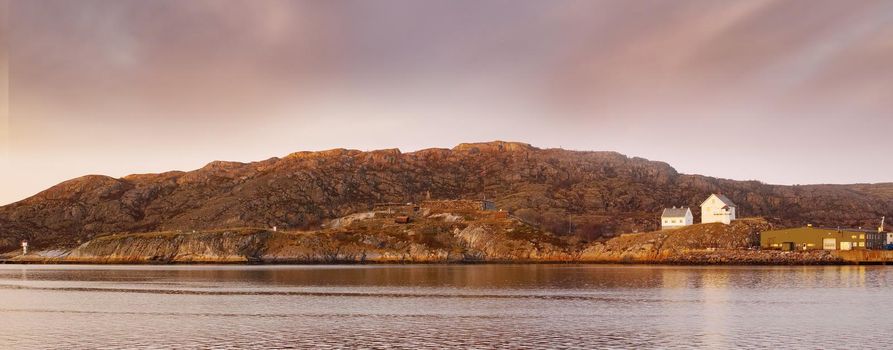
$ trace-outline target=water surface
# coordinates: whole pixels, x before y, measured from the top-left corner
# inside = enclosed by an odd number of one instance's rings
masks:
[[[638,348],[724,348],[893,349],[893,292],[893,268],[852,266],[814,267],[703,267],[567,265],[188,266],[120,266],[0,265],[0,348],[409,348]]]

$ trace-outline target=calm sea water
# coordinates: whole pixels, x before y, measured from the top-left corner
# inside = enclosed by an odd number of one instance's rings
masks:
[[[572,265],[300,266],[27,266],[0,265],[0,349],[198,348],[434,348],[581,348],[690,348],[723,349],[728,348],[893,349],[893,267],[695,267]]]

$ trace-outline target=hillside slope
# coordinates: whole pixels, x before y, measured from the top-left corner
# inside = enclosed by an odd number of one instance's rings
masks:
[[[396,149],[367,152],[340,149],[318,152],[302,152],[252,163],[213,162],[195,171],[134,175],[118,179],[95,175],[69,180],[22,201],[0,208],[0,250],[15,249],[20,239],[29,239],[35,247],[73,247],[95,237],[113,233],[215,229],[239,227],[280,227],[292,229],[315,229],[326,220],[370,209],[375,202],[408,202],[431,198],[490,198],[500,207],[557,235],[573,235],[588,241],[627,232],[656,230],[661,207],[679,205],[697,207],[710,192],[721,192],[736,201],[743,216],[764,216],[779,226],[814,223],[818,225],[873,226],[882,215],[893,216],[893,184],[853,185],[780,186],[680,174],[667,164],[610,152],[585,152],[536,148],[523,143],[497,142],[459,145],[452,149],[429,149],[405,154]]]
[[[499,261],[571,261],[581,252],[585,244],[572,237],[558,237],[511,217],[498,215],[494,212],[439,210],[424,209],[408,223],[395,223],[397,215],[386,211],[358,213],[334,220],[320,230],[287,232],[248,228],[180,232],[176,231],[105,235],[86,242],[71,250],[61,249],[33,252],[27,256],[14,253],[2,257],[18,261],[94,263],[227,263],[250,262],[279,263],[351,263],[374,262],[468,262]]]
[[[843,264],[857,262],[866,257],[862,255],[849,259],[836,253],[863,253],[821,251],[791,252],[753,249],[759,232],[771,226],[762,219],[739,220],[730,225],[717,224],[699,224],[681,229],[622,235],[603,242],[585,242],[570,236],[558,236],[542,231],[515,218],[496,215],[492,212],[435,212],[424,210],[409,223],[396,223],[394,215],[387,212],[364,212],[337,219],[321,230],[285,232],[263,229],[241,228],[187,232],[155,232],[105,235],[89,241],[73,249],[57,249],[34,251],[25,256],[15,253],[0,254],[0,258],[23,263],[162,264],[177,263],[448,263],[489,262],[588,262],[613,263],[704,264]]]
[[[609,240],[588,245],[579,256],[580,261],[618,263],[703,264],[758,264],[785,265],[842,264],[847,262],[835,252],[822,250],[789,252],[773,250],[758,250],[759,242],[759,233],[772,228],[770,223],[761,218],[750,218],[734,221],[730,226],[719,223],[697,224],[677,229],[634,234],[626,234]]]

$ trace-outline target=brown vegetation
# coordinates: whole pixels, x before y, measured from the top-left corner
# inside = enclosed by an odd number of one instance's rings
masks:
[[[185,231],[240,227],[273,227],[314,231],[330,219],[370,210],[376,202],[421,202],[424,198],[447,199],[491,199],[500,207],[552,234],[593,243],[624,233],[657,230],[660,208],[673,205],[697,207],[710,192],[722,192],[734,200],[743,214],[763,216],[776,225],[787,226],[807,224],[839,226],[873,226],[881,215],[893,216],[893,184],[855,185],[775,186],[752,181],[744,182],[681,174],[665,163],[629,157],[613,152],[580,152],[557,149],[540,149],[521,143],[494,142],[479,144],[463,144],[451,149],[430,149],[409,153],[390,150],[367,152],[339,149],[321,152],[303,152],[253,163],[213,162],[196,171],[133,175],[118,179],[102,176],[88,176],[67,181],[20,202],[0,207],[0,250],[16,249],[20,240],[29,239],[34,249],[71,248],[96,237],[121,232]],[[422,239],[434,242],[438,234]]]
[[[250,228],[191,232],[159,232],[109,235],[94,239],[70,251],[38,251],[26,256],[6,256],[14,261],[27,262],[126,263],[364,263],[374,262],[431,263],[456,262],[598,262],[621,263],[718,264],[824,264],[857,263],[863,261],[892,261],[893,257],[883,252],[860,252],[860,256],[841,254],[850,252],[812,251],[802,252],[762,251],[752,249],[758,244],[757,233],[771,226],[763,219],[740,220],[731,225],[715,224],[696,225],[675,230],[623,235],[603,242],[587,243],[571,236],[555,236],[513,218],[496,218],[490,213],[479,212],[459,214],[426,211],[407,224],[394,224],[391,213],[373,213],[361,216],[345,225],[314,231],[277,232]]]

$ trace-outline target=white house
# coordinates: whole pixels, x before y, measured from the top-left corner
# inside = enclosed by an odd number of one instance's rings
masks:
[[[703,223],[709,223],[720,222],[728,225],[732,221],[736,220],[736,210],[737,206],[728,198],[721,194],[713,194],[709,197],[701,205],[702,214],[701,221]]]
[[[665,208],[662,213],[661,218],[661,230],[673,229],[691,225],[693,224],[693,216],[690,208],[685,207],[683,208],[678,208],[675,207],[671,208]]]

